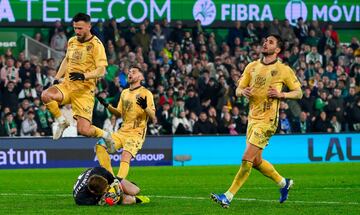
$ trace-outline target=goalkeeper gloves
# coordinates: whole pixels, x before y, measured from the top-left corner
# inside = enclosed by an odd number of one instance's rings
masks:
[[[122,194],[121,183],[116,177],[113,182],[110,186],[112,188],[114,188],[116,195],[120,196]]]
[[[69,77],[71,81],[81,80],[81,81],[85,80],[85,75],[82,73],[77,72],[73,72],[69,74]]]
[[[103,195],[98,203],[98,205],[104,206],[105,205],[113,206],[113,205],[117,204],[120,200],[121,199],[120,196],[119,197],[116,193],[110,192],[108,192]]]
[[[145,95],[145,98],[140,97],[138,98],[136,103],[143,109],[146,109],[147,107],[147,98]]]

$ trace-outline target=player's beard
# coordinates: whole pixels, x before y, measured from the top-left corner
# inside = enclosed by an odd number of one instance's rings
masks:
[[[77,36],[77,40],[80,42],[84,42],[86,37],[86,34],[82,35],[83,36],[79,35],[81,36],[75,35]]]
[[[274,51],[262,51],[262,54],[265,56],[269,56],[274,54],[276,52]]]

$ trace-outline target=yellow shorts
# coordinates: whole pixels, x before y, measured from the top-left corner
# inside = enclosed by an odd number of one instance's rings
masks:
[[[71,83],[67,82],[64,82],[53,86],[55,86],[62,94],[63,98],[61,105],[67,104],[71,104],[74,117],[75,119],[78,115],[79,116],[88,120],[92,123],[92,116],[94,104],[95,100],[93,91],[92,91],[88,89],[80,90],[71,86]]]
[[[112,137],[114,141],[115,145],[115,149],[117,150],[121,148],[124,148],[122,149],[131,153],[133,157],[135,157],[139,150],[142,148],[144,140],[141,135],[137,135],[136,133],[120,132],[115,132],[117,133],[112,133]]]
[[[268,145],[268,142],[271,136],[275,134],[277,128],[275,125],[262,123],[249,123],[247,129],[247,133],[246,135],[247,139],[247,143],[249,143],[259,147],[263,149]]]

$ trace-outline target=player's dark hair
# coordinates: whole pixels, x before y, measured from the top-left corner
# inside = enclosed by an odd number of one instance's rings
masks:
[[[93,175],[89,178],[88,183],[88,189],[94,193],[94,194],[98,195],[102,195],[106,189],[108,185],[108,180],[103,177],[99,175]]]
[[[90,16],[84,13],[78,13],[73,17],[72,21],[75,22],[83,21],[86,22],[90,22],[91,18]]]
[[[276,34],[270,34],[266,37],[270,37],[271,36],[276,38],[277,42],[277,47],[281,49],[280,54],[284,49],[284,43],[280,35]]]
[[[133,68],[138,69],[140,73],[144,74],[143,73],[143,71],[139,66],[133,65],[131,66],[130,66],[129,70]]]

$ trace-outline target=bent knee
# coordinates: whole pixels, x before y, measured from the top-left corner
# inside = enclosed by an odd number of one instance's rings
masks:
[[[128,190],[127,189],[127,194],[130,195],[135,196],[140,193],[140,188],[136,187],[132,188]]]
[[[91,132],[90,126],[85,126],[80,124],[80,126],[78,123],[77,129],[79,134],[86,136],[90,136]]]
[[[54,90],[50,88],[42,92],[41,97],[42,102],[45,103],[45,104],[50,102],[54,100],[55,101],[59,102],[59,104],[62,100],[62,96],[59,92]]]
[[[245,153],[242,158],[242,161],[248,161],[252,163],[255,163],[256,158],[253,156],[247,156]]]
[[[134,189],[134,195],[135,195],[139,194],[141,190],[140,191],[140,187],[139,189],[138,187]]]
[[[58,102],[59,103],[61,103],[63,99],[63,94],[58,89],[54,87],[51,87],[43,91],[41,95],[41,99],[45,104],[50,102],[54,100]]]
[[[82,128],[78,128],[78,133],[84,136],[91,136],[91,134],[88,129]]]
[[[42,92],[41,97],[42,102],[45,103],[45,104],[50,102],[51,101],[51,97],[50,93],[46,90]]]
[[[257,169],[257,168],[262,162],[262,158],[260,157],[256,157],[253,162],[253,167]]]

